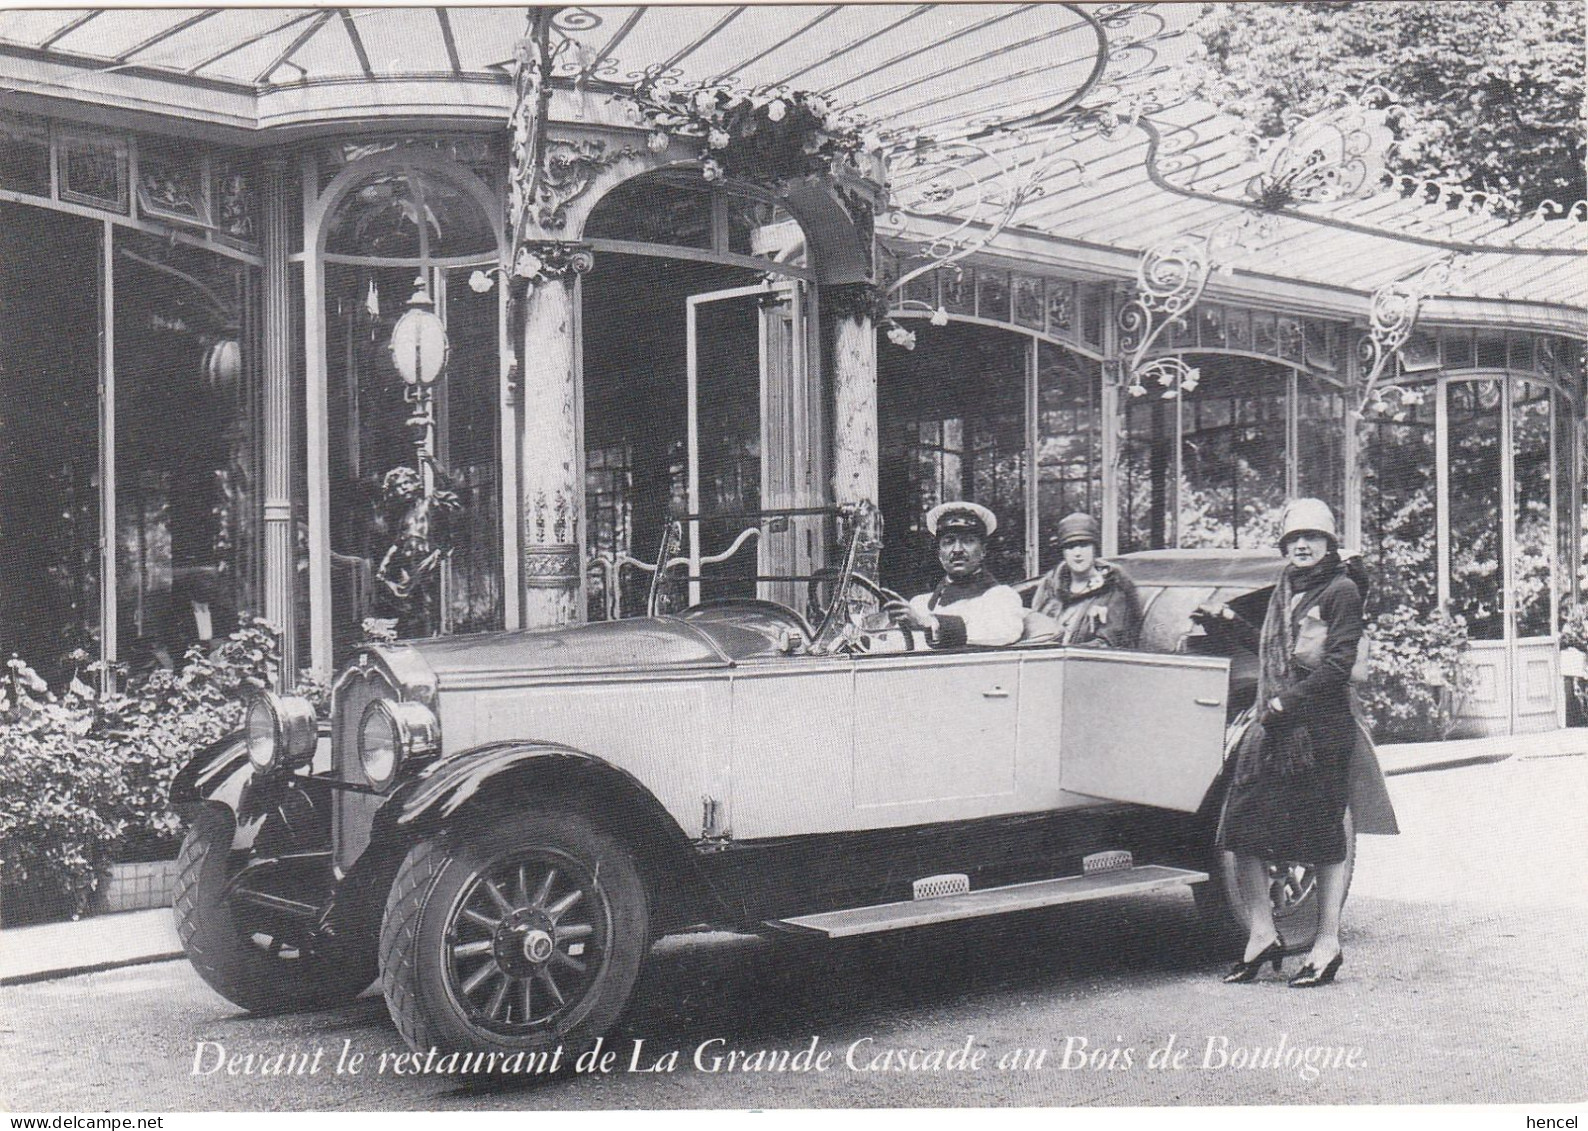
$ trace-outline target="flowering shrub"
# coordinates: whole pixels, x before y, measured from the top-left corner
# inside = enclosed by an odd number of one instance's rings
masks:
[[[1572,648],[1588,652],[1588,604],[1575,604],[1570,607],[1563,616],[1559,634],[1559,644],[1561,648]]]
[[[1468,678],[1464,660],[1468,637],[1464,619],[1441,613],[1430,618],[1403,604],[1379,615],[1367,628],[1372,644],[1369,683],[1362,689],[1361,700],[1376,742],[1440,740],[1447,736],[1459,714]]]
[[[235,730],[241,722],[243,694],[268,686],[280,659],[275,637],[262,621],[241,628],[208,656],[199,647],[189,651],[179,671],[156,670],[130,692],[101,698],[75,674],[63,694],[55,695],[27,663],[12,657],[0,682],[0,884],[13,892],[27,891],[46,903],[65,897],[75,914],[83,911],[103,869],[116,860],[170,856],[182,831],[180,819],[166,807],[171,783],[178,770],[197,750]]]
[[[641,119],[653,130],[649,145],[655,152],[666,148],[669,134],[698,138],[701,142],[702,172],[707,180],[730,177],[769,186],[792,178],[830,171],[837,162],[854,159],[862,150],[880,145],[876,139],[862,136],[860,124],[815,93],[777,88],[740,91],[722,83],[690,90],[668,89],[650,81],[637,86],[631,98]]]

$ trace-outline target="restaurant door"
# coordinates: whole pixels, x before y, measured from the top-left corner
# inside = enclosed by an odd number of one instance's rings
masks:
[[[1461,727],[1472,733],[1524,733],[1556,727],[1560,681],[1553,628],[1557,621],[1555,571],[1557,471],[1552,443],[1556,395],[1547,383],[1498,374],[1445,381],[1440,390],[1438,447],[1442,455],[1441,573],[1449,609],[1465,618],[1470,639],[1469,680]]]
[[[696,294],[687,300],[687,553],[690,565],[689,604],[715,599],[756,597],[803,609],[807,579],[824,563],[825,525],[817,511],[825,502],[826,444],[817,368],[809,363],[809,290],[797,280]]]

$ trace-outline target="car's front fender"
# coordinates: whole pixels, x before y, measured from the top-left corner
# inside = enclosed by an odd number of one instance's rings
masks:
[[[696,844],[657,798],[631,774],[592,754],[562,744],[538,741],[509,741],[486,745],[451,756],[431,766],[392,796],[375,817],[369,847],[389,855],[425,836],[495,821],[503,814],[536,807],[585,813],[630,847],[658,890],[670,893],[661,904],[690,922],[715,917],[721,900],[699,871]]]
[[[173,780],[169,795],[171,808],[190,820],[198,808],[207,805],[222,807],[230,813],[235,827],[232,849],[250,849],[271,805],[280,799],[284,779],[280,776],[258,777],[254,766],[248,757],[245,735],[237,731],[205,747],[180,769]]]
[[[534,777],[543,781],[581,779],[600,782],[672,834],[680,846],[689,846],[688,837],[658,800],[632,775],[589,753],[558,743],[539,741],[490,743],[448,758],[426,769],[397,800],[394,824],[415,826],[444,821],[462,809],[488,785],[492,787],[482,795],[488,799],[504,795],[502,786],[519,777]]]

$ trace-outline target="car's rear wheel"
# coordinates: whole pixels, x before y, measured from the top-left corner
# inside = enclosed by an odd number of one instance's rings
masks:
[[[388,897],[381,942],[381,977],[389,1010],[405,1041],[416,1050],[539,1052],[560,1044],[571,1053],[611,1028],[628,1001],[649,945],[649,912],[646,886],[628,849],[577,813],[530,813],[506,819],[490,827],[427,840],[409,851]]]
[[[235,825],[230,813],[209,805],[197,815],[179,853],[173,907],[179,939],[196,972],[216,991],[246,1011],[277,1012],[330,1007],[355,998],[376,976],[374,939],[315,934],[314,921],[251,903],[228,888],[242,861],[234,859],[231,848]]]
[[[1317,937],[1320,915],[1316,868],[1293,861],[1274,861],[1267,864],[1270,896],[1276,926],[1290,953],[1304,952],[1310,948]],[[1235,945],[1249,937],[1250,917],[1238,887],[1233,854],[1216,848],[1210,852],[1209,880],[1193,887],[1198,910],[1222,941]],[[1345,883],[1348,892],[1354,867],[1355,833],[1351,813],[1345,812]]]

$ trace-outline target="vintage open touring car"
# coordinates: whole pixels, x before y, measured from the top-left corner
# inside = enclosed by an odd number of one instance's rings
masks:
[[[221,994],[248,1010],[306,1009],[352,998],[378,977],[399,1032],[414,1049],[531,1051],[590,1042],[618,1020],[654,939],[695,925],[840,937],[1188,884],[1220,929],[1237,929],[1230,876],[1212,847],[1234,695],[1250,697],[1251,661],[1196,653],[1184,646],[1193,608],[1271,584],[1277,556],[1158,553],[1129,558],[1147,610],[1144,652],[1041,646],[930,651],[899,629],[870,630],[879,524],[858,515],[819,622],[768,600],[706,602],[678,613],[535,631],[365,646],[335,680],[328,728],[304,699],[264,694],[250,705],[245,732],[207,749],[179,774],[172,798],[190,817],[174,911],[194,968]],[[1272,888],[1285,938],[1304,949],[1316,928],[1308,870],[1275,865]]]

